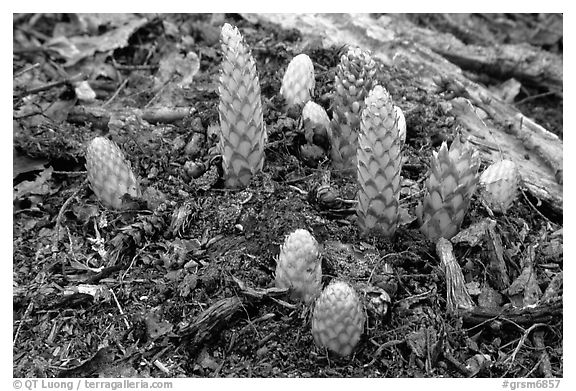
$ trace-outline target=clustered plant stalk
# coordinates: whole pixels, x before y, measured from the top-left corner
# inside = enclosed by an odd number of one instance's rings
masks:
[[[370,52],[357,48],[349,48],[346,54],[341,55],[341,60],[336,70],[335,78],[333,104],[333,117],[331,123],[331,156],[333,168],[345,174],[354,172],[356,165],[357,139],[360,125],[360,117],[364,104],[365,99],[374,84],[374,78],[377,68],[375,61],[371,57]]]
[[[330,154],[333,168],[345,175],[356,169],[358,189],[357,219],[360,230],[365,234],[371,233],[391,237],[396,231],[400,217],[399,197],[401,185],[402,147],[406,139],[406,122],[402,110],[394,104],[385,88],[375,85],[377,67],[369,52],[358,48],[349,48],[346,54],[342,55],[336,70],[330,125],[326,130],[330,143]],[[458,138],[448,151],[446,144],[433,156],[431,172],[426,185],[427,193],[422,204],[417,209],[422,232],[431,240],[435,241],[440,237],[450,238],[458,232],[478,180],[477,174],[479,161],[471,146],[467,143],[462,144]],[[294,97],[303,97],[300,103],[308,99],[310,89],[303,80],[310,80],[309,74],[313,74],[313,67],[307,56],[299,55],[291,61],[285,74],[281,91],[288,102],[296,101]],[[306,139],[311,145],[318,125],[324,123],[328,117],[320,106],[308,100],[302,112]],[[497,189],[502,195],[515,182],[498,180],[497,186],[492,184],[487,190]],[[509,197],[502,205],[504,210],[510,203]]]
[[[446,142],[442,144],[438,152],[434,152],[431,161],[429,176],[426,182],[426,193],[422,203],[416,210],[421,226],[421,230],[430,240],[435,242],[441,237],[449,240],[457,234],[467,211],[471,197],[475,190],[478,182],[478,170],[480,163],[477,151],[472,147],[468,141],[462,143],[458,135],[448,149]]]
[[[342,57],[336,71],[332,121],[323,108],[310,100],[314,87],[314,70],[310,58],[303,53],[292,60],[284,77],[281,93],[289,105],[303,105],[302,118],[312,128],[325,129],[330,141],[333,168],[341,171],[356,170],[358,183],[357,212],[359,228],[364,233],[374,233],[390,237],[396,232],[399,219],[399,201],[402,160],[401,150],[406,136],[406,123],[402,113],[384,87],[374,84],[376,65],[369,52],[351,47]],[[255,62],[243,38],[236,27],[225,24],[220,32],[223,57],[219,88],[220,149],[225,183],[228,188],[242,188],[248,186],[252,176],[262,168],[264,161],[264,149],[267,139],[261,104],[260,88]],[[342,356],[349,355],[360,340],[365,323],[364,308],[354,288],[346,282],[334,281],[321,292],[322,269],[319,244],[307,230],[299,229],[289,234],[281,248],[276,269],[275,286],[289,289],[292,298],[314,306],[312,317],[312,334],[316,344]],[[459,230],[478,182],[479,159],[475,150],[458,136],[449,148],[445,142],[433,155],[424,200],[417,210],[422,232],[432,241],[452,238]],[[88,178],[95,193],[107,207],[122,209],[124,194],[139,197],[141,193],[138,182],[122,152],[115,143],[102,137],[97,137],[89,144],[86,155]],[[518,184],[518,176],[513,162],[503,161],[486,170],[482,178],[486,200],[505,212],[515,198]],[[314,133],[308,132],[306,138],[311,145]]]
[[[264,162],[264,148],[267,141],[267,135],[263,119],[260,88],[255,62],[246,43],[237,28],[225,23],[221,31],[221,45],[223,53],[223,59],[221,67],[219,90],[220,102],[219,101],[220,139],[219,148],[222,155],[222,163],[225,185],[230,188],[244,188],[248,185],[253,175],[262,169]]]
[[[391,97],[384,87],[376,85],[365,100],[365,106],[362,112],[358,139],[357,160],[357,179],[358,183],[357,200],[357,217],[360,230],[365,233],[377,233],[390,238],[395,233],[399,218],[399,201],[401,176],[402,156],[401,151],[402,141],[399,134],[398,119]]]

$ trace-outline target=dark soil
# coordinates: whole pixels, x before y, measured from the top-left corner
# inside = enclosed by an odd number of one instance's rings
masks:
[[[502,316],[474,324],[446,311],[446,279],[432,243],[425,239],[413,218],[400,227],[394,240],[360,237],[349,201],[354,199],[355,184],[333,173],[329,183],[342,202],[327,205],[314,196],[331,168],[328,157],[311,162],[300,155],[298,146],[304,142],[299,122],[287,113],[279,93],[284,69],[293,57],[303,51],[312,58],[316,73],[315,101],[330,111],[330,94],[341,47],[323,48],[294,32],[232,14],[221,20],[209,15],[153,15],[132,33],[126,46],[89,56],[68,68],[59,54],[43,45],[61,30],[72,35],[103,35],[109,27],[104,24],[88,32],[72,31],[80,26],[74,15],[16,15],[14,19],[14,81],[13,370],[14,377],[102,376],[165,377],[304,377],[315,376],[360,377],[541,377],[542,353],[532,336],[539,332],[554,376],[563,376],[563,330],[561,310],[535,329]],[[285,236],[298,227],[310,230],[322,246],[323,285],[336,278],[351,282],[361,293],[366,286],[387,289],[392,304],[385,318],[370,317],[358,347],[350,357],[338,358],[315,346],[310,329],[310,309],[290,301],[289,297],[266,294],[258,298],[246,294],[240,283],[263,292],[274,285],[275,260]],[[217,139],[209,134],[218,120],[219,29],[224,21],[237,26],[250,46],[259,71],[265,122],[269,136],[265,168],[244,191],[223,190],[215,167],[196,180],[185,169],[186,161],[206,162]],[[430,96],[418,89],[410,71],[382,66],[377,76],[406,114],[407,133],[401,202],[412,217],[427,173],[429,158],[444,140],[452,141],[460,125],[441,114],[442,95]],[[540,210],[537,201],[521,194],[507,215],[492,215],[475,196],[463,228],[489,217],[496,220],[512,281],[520,275],[527,252],[536,245],[534,271],[542,293],[563,267],[561,219]],[[136,209],[124,213],[103,208],[85,182],[84,154],[86,143],[99,134],[116,141],[125,152],[144,189],[146,201],[136,200]],[[159,91],[153,88],[162,59],[174,52],[198,54],[199,70],[190,86],[178,89],[172,78]],[[490,279],[485,245],[454,245],[467,283],[482,289]],[[545,95],[519,103],[519,109],[562,136],[562,98]],[[94,65],[89,81],[97,96],[93,103],[79,102],[68,79]],[[172,121],[143,119],[135,112],[152,108],[191,108],[189,114]],[[199,315],[217,303],[230,313],[196,327]],[[509,307],[515,298],[497,291],[501,311]],[[65,83],[30,94],[31,89],[61,80]],[[542,92],[523,89],[517,101]],[[480,354],[486,361],[471,373]],[[191,139],[205,139],[204,143],[189,145]],[[422,18],[421,23],[434,26],[430,19]],[[37,63],[33,70],[16,74]]]

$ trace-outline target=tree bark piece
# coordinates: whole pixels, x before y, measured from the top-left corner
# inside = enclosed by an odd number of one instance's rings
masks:
[[[506,263],[504,259],[503,246],[501,238],[496,229],[496,221],[489,219],[489,222],[485,236],[486,247],[490,258],[489,270],[491,271],[491,280],[497,290],[502,290],[508,288],[510,284],[509,274],[508,273]]]
[[[563,314],[562,298],[559,298],[558,300],[533,307],[516,308],[511,306],[502,308],[498,307],[475,307],[469,311],[461,313],[464,324],[468,327],[474,326],[497,320],[505,320],[513,322],[523,326],[539,323],[551,324],[554,322],[561,322]]]
[[[463,69],[487,74],[502,79],[514,78],[532,86],[543,87],[561,97],[563,93],[563,63],[562,58],[555,54],[547,52],[528,44],[506,44],[500,45],[492,43],[488,46],[474,45],[467,45],[451,34],[439,32],[416,26],[405,18],[397,18],[398,24],[401,28],[401,37],[426,46]]]
[[[241,296],[226,297],[215,302],[208,308],[199,314],[189,323],[181,327],[178,333],[182,339],[190,340],[189,348],[194,349],[200,347],[204,342],[210,339],[213,335],[231,325],[235,316],[244,306],[248,306],[259,302],[265,298],[269,298],[279,304],[288,308],[293,309],[297,308],[296,306],[276,298],[287,294],[288,289],[282,289],[273,287],[266,289],[249,287],[244,282],[233,276],[232,280],[240,290]]]

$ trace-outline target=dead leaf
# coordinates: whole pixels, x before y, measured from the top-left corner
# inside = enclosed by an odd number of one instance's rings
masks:
[[[91,56],[98,52],[106,52],[127,46],[128,40],[132,35],[136,31],[149,21],[145,18],[138,18],[127,21],[128,22],[101,35],[95,36],[77,36],[67,37],[61,36],[53,38],[46,44],[47,48],[51,49],[57,53],[66,60],[65,66],[68,67],[73,65],[83,59]]]
[[[50,166],[42,171],[38,177],[33,181],[24,181],[17,185],[14,189],[13,197],[13,201],[24,198],[29,195],[43,195],[50,194],[52,189],[48,182],[51,178],[53,168]]]
[[[68,286],[64,288],[63,296],[70,296],[76,294],[80,294],[89,295],[93,297],[95,302],[109,302],[112,297],[112,294],[109,288],[103,285],[84,284],[80,284],[75,286]]]
[[[95,101],[96,97],[96,94],[88,82],[89,81],[81,81],[75,85],[75,92],[76,96],[80,101],[87,102],[91,102]]]
[[[56,123],[61,123],[65,122],[70,112],[77,103],[77,99],[75,98],[70,100],[62,100],[60,99],[51,104],[49,102],[47,107],[44,111],[44,115],[49,118]]]
[[[100,212],[98,206],[91,204],[74,204],[71,208],[78,221],[84,224],[88,223],[91,218],[99,216]]]
[[[455,244],[460,243],[466,243],[470,246],[476,246],[482,244],[487,230],[489,226],[495,226],[496,222],[488,218],[484,219],[471,225],[467,228],[462,230],[455,236],[450,241]]]
[[[173,325],[166,321],[162,321],[159,316],[156,312],[148,313],[145,318],[145,322],[147,331],[147,334],[150,339],[155,339],[160,337],[172,331]]]
[[[479,307],[496,308],[501,306],[503,301],[502,296],[499,292],[487,285],[482,287],[482,288],[478,298],[478,303]]]
[[[13,178],[15,178],[20,174],[45,169],[44,165],[48,163],[48,160],[44,159],[33,159],[23,155],[20,155],[13,147]]]
[[[426,329],[419,329],[419,330],[411,333],[406,337],[406,341],[410,349],[419,357],[424,357],[426,350]]]
[[[175,50],[161,60],[159,66],[154,82],[154,90],[157,91],[169,82],[174,81],[178,87],[183,88],[189,87],[193,80],[193,78],[199,70],[200,64],[198,56],[194,52],[190,52],[184,56]]]
[[[537,303],[542,293],[539,287],[535,272],[532,264],[528,264],[524,268],[516,280],[515,279],[506,291],[514,305],[518,307],[523,307],[533,305]]]
[[[82,364],[76,367],[64,370],[60,372],[59,377],[88,377],[95,373],[105,371],[114,360],[115,352],[113,346],[107,346],[98,350],[98,352],[91,358],[87,360]]]
[[[179,288],[178,286],[180,296],[185,297],[187,297],[191,292],[191,291],[195,289],[197,285],[197,276],[194,274],[187,274],[179,285]]]
[[[481,291],[479,284],[477,281],[472,281],[470,282],[465,284],[466,288],[468,292],[471,296],[476,296],[480,295]]]
[[[204,369],[207,369],[216,370],[219,366],[218,362],[208,353],[206,348],[203,348],[198,357],[196,361],[197,364]]]
[[[399,226],[405,226],[410,224],[417,219],[416,216],[411,215],[406,208],[405,208],[401,206],[399,208]]]
[[[520,82],[513,78],[511,78],[497,86],[491,87],[490,90],[498,97],[504,102],[508,103],[512,103],[517,95],[518,95],[522,86]]]
[[[562,40],[563,36],[563,15],[561,14],[549,13],[551,14],[541,14],[538,19],[544,19],[538,25],[533,33],[529,38],[529,42],[534,45],[542,46],[547,45],[553,45]]]
[[[492,363],[490,356],[483,354],[477,354],[470,358],[466,362],[466,367],[470,372],[470,376],[474,376],[483,370],[489,368]]]

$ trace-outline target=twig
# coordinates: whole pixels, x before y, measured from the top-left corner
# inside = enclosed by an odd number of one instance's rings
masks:
[[[157,92],[149,101],[144,107],[144,109],[148,109],[153,102],[158,99],[161,94],[162,94],[164,90],[174,78],[173,76],[172,78],[167,81],[161,86]]]
[[[65,175],[71,176],[84,175],[88,172],[86,171],[52,171],[52,174]]]
[[[170,372],[159,360],[155,360],[153,363],[156,367],[164,373],[168,375],[170,374]]]
[[[450,352],[444,350],[443,354],[444,358],[457,368],[461,373],[468,377],[469,376],[471,375],[471,371],[463,364],[454,357]]]
[[[555,226],[557,225],[551,221],[538,210],[528,198],[523,189],[521,187],[520,190],[524,197],[527,202],[534,211],[552,225]]]
[[[126,320],[125,314],[112,288],[110,288],[110,292],[111,292],[116,304],[119,311],[125,324],[127,329],[129,330],[131,327],[127,319]]]
[[[22,317],[19,322],[13,341],[13,345],[15,345],[19,335],[22,326],[24,322],[31,312],[33,307],[33,301],[30,301]]]
[[[36,68],[40,66],[40,63],[36,63],[32,65],[27,67],[26,67],[20,71],[19,71],[13,75],[13,78],[16,78],[27,72]]]
[[[231,275],[231,277],[238,286],[242,294],[256,299],[261,300],[266,297],[287,308],[293,310],[297,308],[297,306],[286,302],[282,300],[274,297],[284,295],[288,292],[288,288],[278,288],[274,287],[265,289],[257,288],[253,288],[248,286],[242,281],[235,276]]]
[[[373,355],[373,359],[368,363],[363,366],[365,368],[372,366],[380,356],[382,354],[383,350],[387,348],[392,347],[405,342],[404,340],[390,340],[392,341],[388,341],[383,344],[379,345],[378,349],[377,350]]]
[[[65,202],[62,206],[58,214],[56,221],[56,227],[55,238],[53,241],[53,248],[56,249],[60,239],[60,229],[62,222],[63,216],[67,208],[83,189],[88,182],[87,178],[79,187]]]
[[[550,327],[546,324],[542,323],[536,323],[531,326],[527,329],[526,329],[512,355],[506,360],[508,361],[509,359],[509,368],[511,368],[514,363],[516,357],[520,350],[524,344],[525,341],[529,335],[531,331],[538,327]]]
[[[517,106],[521,104],[531,100],[549,96],[551,95],[555,95],[555,92],[551,91],[550,91],[538,94],[536,94],[531,96],[527,96],[527,97],[520,100],[516,102],[514,102],[514,105]]]
[[[288,187],[296,191],[300,194],[304,196],[307,196],[308,194],[308,192],[299,188],[296,186],[292,185],[288,185]]]
[[[28,90],[26,90],[15,96],[19,98],[30,95],[36,94],[40,92],[48,90],[62,85],[69,84],[80,80],[85,76],[81,73],[77,74],[77,75],[57,81],[41,86]]]
[[[283,183],[289,185],[304,181],[305,181],[315,176],[316,174],[312,173],[314,174],[310,174],[303,177],[300,177],[284,181]],[[300,190],[299,187],[298,190]]]
[[[524,378],[528,378],[532,377],[532,375],[540,366],[542,363],[543,357],[542,355],[536,364],[525,374]]]
[[[118,70],[151,70],[156,69],[160,66],[156,65],[148,65],[144,64],[138,65],[126,65],[118,63],[115,59],[116,58],[112,58],[112,63],[114,67]]]
[[[121,70],[154,70],[158,68],[160,66],[156,65],[124,65],[116,63],[114,66],[116,69]]]
[[[486,324],[494,320],[500,320],[514,325],[523,331],[524,329],[521,325],[529,325],[535,322],[544,323],[550,323],[557,319],[561,319],[563,312],[563,301],[561,297],[551,302],[538,305],[534,307],[525,307],[521,308],[507,307],[502,308],[498,307],[475,307],[469,311],[460,313],[465,325],[474,325],[466,330],[469,332],[475,328]]]
[[[136,260],[144,251],[149,245],[149,243],[146,243],[137,253],[132,259],[127,269],[125,270],[120,279],[120,281],[123,281],[128,272],[131,268]]]
[[[72,238],[69,227],[67,226],[65,227],[68,235],[69,243],[69,251],[74,261],[78,262],[78,260],[76,256],[74,251],[74,247]]]
[[[105,107],[111,103],[118,95],[121,90],[127,85],[128,79],[129,78],[125,78],[124,80],[118,88],[114,93],[102,106],[103,107]]]

